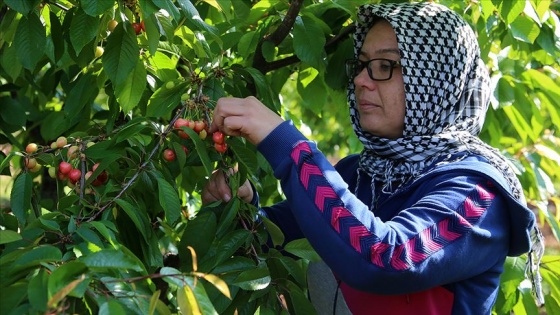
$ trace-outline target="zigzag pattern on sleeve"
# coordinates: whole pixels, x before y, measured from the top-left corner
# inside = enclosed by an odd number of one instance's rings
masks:
[[[312,158],[313,154],[311,148],[307,142],[300,142],[293,149],[291,156],[298,170],[299,180],[306,192],[314,202],[316,208],[308,211],[319,211],[323,217],[346,243],[351,246],[366,259],[379,267],[402,271],[410,268],[421,263],[428,257],[469,232],[491,204],[494,198],[493,186],[490,182],[483,186],[477,185],[476,189],[468,196],[453,216],[448,217],[424,229],[401,244],[391,244],[385,243],[377,236],[369,230],[348,210],[327,180],[322,171]]]

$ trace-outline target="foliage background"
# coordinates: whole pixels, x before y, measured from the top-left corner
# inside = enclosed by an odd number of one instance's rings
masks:
[[[171,125],[179,118],[208,121],[217,98],[228,95],[241,97],[255,95],[287,119],[292,119],[334,161],[361,148],[349,125],[345,94],[346,80],[341,63],[352,54],[351,33],[356,7],[366,0],[311,1],[187,0],[0,0],[0,310],[1,314],[72,313],[124,314],[217,313],[314,313],[306,298],[306,263],[317,258],[305,241],[283,244],[283,234],[267,220],[256,220],[257,210],[235,198],[229,203],[201,207],[199,191],[212,170],[237,165],[241,171],[229,181],[233,189],[248,176],[253,180],[265,205],[283,198],[266,162],[250,145],[238,139],[227,139],[229,150],[223,155],[214,150],[212,140],[185,127],[190,139],[183,139]],[[560,125],[560,32],[557,3],[545,0],[500,0],[462,1],[436,0],[462,14],[478,34],[482,52],[496,88],[481,138],[512,158],[528,199],[548,237],[548,251],[541,264],[545,284],[546,306],[537,308],[523,279],[525,257],[508,259],[495,312],[499,314],[534,314],[541,312],[560,314],[560,269],[558,243],[560,235],[560,139],[557,132]],[[76,185],[50,177],[47,171],[65,160],[84,173],[100,163],[92,178],[106,171],[107,184],[96,187],[84,174]],[[178,157],[170,163],[160,157],[165,148],[173,149]],[[34,157],[43,167],[29,171],[24,161]],[[53,148],[49,145],[62,135],[69,139],[66,146]],[[38,152],[25,153],[27,143],[39,143]],[[144,22],[144,30],[136,35],[134,23]],[[119,22],[114,31],[107,28],[111,19]],[[67,153],[73,145],[79,148],[76,157]]]

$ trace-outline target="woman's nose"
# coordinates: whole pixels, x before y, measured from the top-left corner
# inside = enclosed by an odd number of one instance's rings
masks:
[[[366,68],[365,68],[360,72],[359,72],[357,76],[354,78],[354,82],[355,86],[359,86],[368,88],[369,89],[374,89],[376,86],[376,82],[370,78],[368,72]]]

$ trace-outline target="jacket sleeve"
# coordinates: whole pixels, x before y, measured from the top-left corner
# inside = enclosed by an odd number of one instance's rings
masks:
[[[287,205],[302,232],[325,262],[342,281],[359,290],[380,294],[399,294],[413,292],[473,277],[503,263],[508,250],[509,230],[504,198],[482,176],[454,174],[447,174],[424,184],[410,195],[416,199],[390,220],[385,222],[374,216],[367,206],[354,196],[347,185],[314,143],[307,140],[288,120],[282,124],[260,143],[258,148],[270,163],[283,188]]]

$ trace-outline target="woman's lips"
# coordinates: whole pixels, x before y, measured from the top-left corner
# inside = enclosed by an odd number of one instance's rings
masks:
[[[359,106],[360,111],[364,111],[373,110],[379,108],[381,108],[381,106],[373,103],[365,102],[361,102],[360,101]]]

